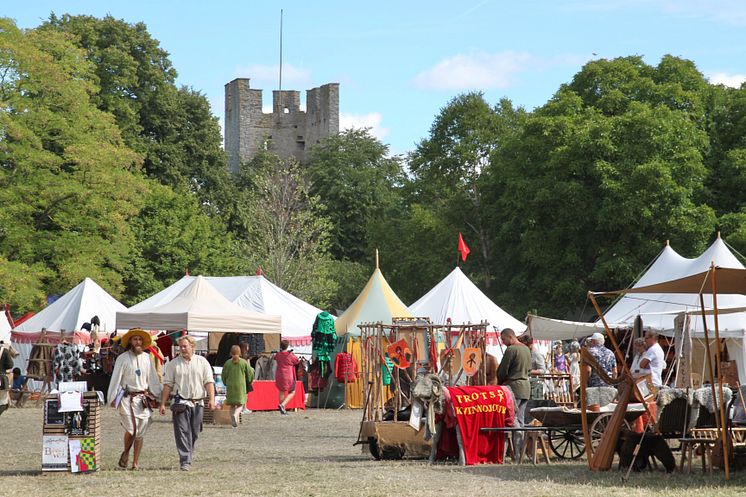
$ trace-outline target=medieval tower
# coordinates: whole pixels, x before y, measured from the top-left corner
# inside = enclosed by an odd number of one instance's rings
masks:
[[[306,112],[300,110],[300,91],[273,91],[273,111],[269,115],[262,112],[262,89],[250,89],[249,78],[238,78],[225,85],[225,147],[231,171],[237,172],[242,161],[248,161],[260,150],[266,149],[283,158],[295,157],[300,163],[306,163],[310,148],[326,137],[339,133],[339,83],[330,83],[306,91]]]

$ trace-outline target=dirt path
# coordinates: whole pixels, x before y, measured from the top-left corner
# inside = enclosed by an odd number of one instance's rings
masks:
[[[105,409],[101,471],[91,475],[41,474],[41,408],[10,409],[0,417],[2,456],[0,464],[0,496],[89,496],[201,495],[322,496],[328,497],[404,495],[429,496],[512,495],[522,497],[538,495],[561,496],[634,496],[643,495],[670,496],[742,495],[746,473],[737,473],[735,482],[725,485],[720,474],[706,478],[699,475],[667,475],[658,472],[634,476],[627,485],[622,484],[619,472],[589,473],[584,463],[562,463],[549,466],[511,465],[462,468],[454,465],[428,465],[422,461],[375,461],[358,446],[353,447],[359,425],[360,411],[313,410],[282,416],[275,412],[249,414],[239,428],[207,426],[199,439],[193,469],[189,473],[179,472],[169,415],[157,418],[146,437],[141,463],[145,470],[137,473],[114,470],[121,448],[121,431],[116,414],[109,408]]]

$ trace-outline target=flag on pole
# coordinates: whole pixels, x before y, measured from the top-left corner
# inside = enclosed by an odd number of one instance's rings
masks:
[[[461,232],[459,232],[458,249],[461,255],[462,261],[466,261],[468,255],[469,255],[470,251],[469,247],[466,244],[463,239]]]

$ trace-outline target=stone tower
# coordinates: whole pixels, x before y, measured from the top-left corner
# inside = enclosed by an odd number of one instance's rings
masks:
[[[330,83],[306,91],[306,112],[300,110],[300,92],[291,90],[273,91],[273,113],[265,114],[262,110],[262,90],[250,88],[249,78],[238,78],[225,85],[225,146],[231,170],[237,172],[241,161],[248,161],[260,150],[265,148],[283,158],[294,157],[302,163],[306,163],[308,150],[324,138],[339,133],[339,83]]]

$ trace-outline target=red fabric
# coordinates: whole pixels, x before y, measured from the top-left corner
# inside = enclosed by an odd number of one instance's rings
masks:
[[[155,340],[158,347],[161,351],[164,357],[166,357],[170,360],[174,359],[173,358],[173,342],[172,338],[168,335],[163,335]]]
[[[514,409],[512,396],[500,386],[479,386],[471,387],[448,387],[454,412],[462,437],[466,465],[471,465],[483,463],[502,463],[504,450],[504,432],[482,432],[479,428],[488,427],[507,427],[513,425]],[[455,434],[444,437],[448,430],[441,437],[443,446],[439,443],[438,452],[452,451],[453,441]]]
[[[358,367],[354,358],[349,352],[342,352],[336,355],[334,374],[338,383],[350,383],[356,380],[358,371]]]
[[[248,393],[247,397],[246,408],[257,411],[265,411],[278,410],[279,396],[279,392],[275,385],[274,381],[255,381],[252,384],[254,390]],[[296,394],[285,407],[289,409],[297,408],[305,410],[305,393],[302,382],[296,382]]]
[[[459,232],[458,249],[461,255],[463,261],[465,262],[470,252],[469,248],[465,243],[462,236],[461,232]]]

